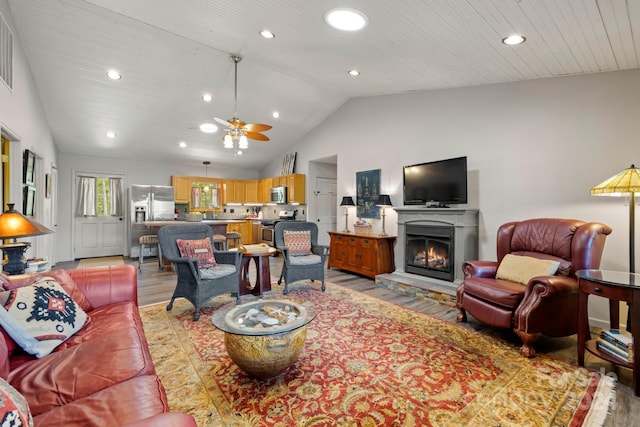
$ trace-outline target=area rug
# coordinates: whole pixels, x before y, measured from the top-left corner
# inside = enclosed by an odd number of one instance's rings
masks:
[[[239,369],[226,354],[222,332],[212,325],[210,318],[215,309],[234,300],[225,296],[214,299],[202,310],[199,322],[193,322],[193,305],[182,299],[176,300],[172,312],[166,312],[164,303],[140,308],[156,369],[166,389],[171,410],[191,413],[200,426],[420,426],[587,426],[603,424],[613,394],[614,380],[596,372],[542,355],[529,360],[521,357],[516,346],[451,323],[329,283],[325,292],[303,287],[290,291],[287,299],[316,306],[318,314],[310,324],[304,350],[292,367],[272,380],[255,380]],[[269,298],[284,297],[274,292]]]
[[[120,265],[124,264],[124,260],[122,256],[113,256],[111,257],[102,257],[81,259],[78,264],[76,268],[90,268],[107,266]]]

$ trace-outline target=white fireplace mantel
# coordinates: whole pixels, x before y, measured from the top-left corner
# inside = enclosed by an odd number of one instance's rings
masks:
[[[417,207],[406,206],[393,208],[397,213],[398,236],[394,252],[396,267],[395,273],[418,278],[422,281],[431,282],[441,288],[447,288],[454,291],[463,280],[462,265],[463,261],[477,259],[478,255],[478,221],[479,209],[445,208],[429,208],[421,206]],[[438,279],[426,277],[405,272],[406,224],[436,226],[441,225],[454,226],[454,283]]]

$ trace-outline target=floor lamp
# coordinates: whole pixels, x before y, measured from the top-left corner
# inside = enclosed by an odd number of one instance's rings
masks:
[[[355,206],[355,204],[352,197],[350,196],[344,196],[341,201],[340,206],[344,206],[345,208],[345,228],[342,232],[349,232],[348,223],[348,215],[349,215],[348,211],[350,206]]]
[[[389,195],[379,195],[376,205],[382,208],[382,231],[379,236],[387,236],[387,234],[385,228],[385,221],[386,217],[385,208],[387,207],[391,207],[393,206]]]
[[[622,196],[630,196],[629,205],[629,271],[635,274],[635,255],[634,251],[635,245],[635,197],[636,193],[640,193],[640,170],[632,164],[629,168],[622,171],[594,187],[590,189],[591,195],[624,197]],[[630,319],[632,314],[629,309],[627,317],[627,330],[631,331],[631,324]]]
[[[14,209],[14,204],[8,203],[8,210],[0,215],[0,239],[14,239],[12,243],[1,244],[0,247],[7,256],[8,260],[2,269],[9,275],[23,274],[27,264],[22,260],[24,252],[32,244],[29,242],[17,242],[17,238],[35,236],[52,233],[48,228],[29,218]]]

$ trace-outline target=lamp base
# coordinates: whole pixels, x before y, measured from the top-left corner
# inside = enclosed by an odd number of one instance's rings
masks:
[[[2,249],[7,256],[8,262],[3,267],[3,271],[10,275],[15,275],[24,274],[27,264],[21,260],[24,253],[31,244],[28,242],[18,242],[2,245],[0,245],[0,249]]]

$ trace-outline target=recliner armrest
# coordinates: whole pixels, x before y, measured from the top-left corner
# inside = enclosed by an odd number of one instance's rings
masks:
[[[495,278],[497,270],[499,265],[498,262],[492,261],[488,261],[472,260],[463,262],[462,268],[465,278],[473,277],[484,278]]]

